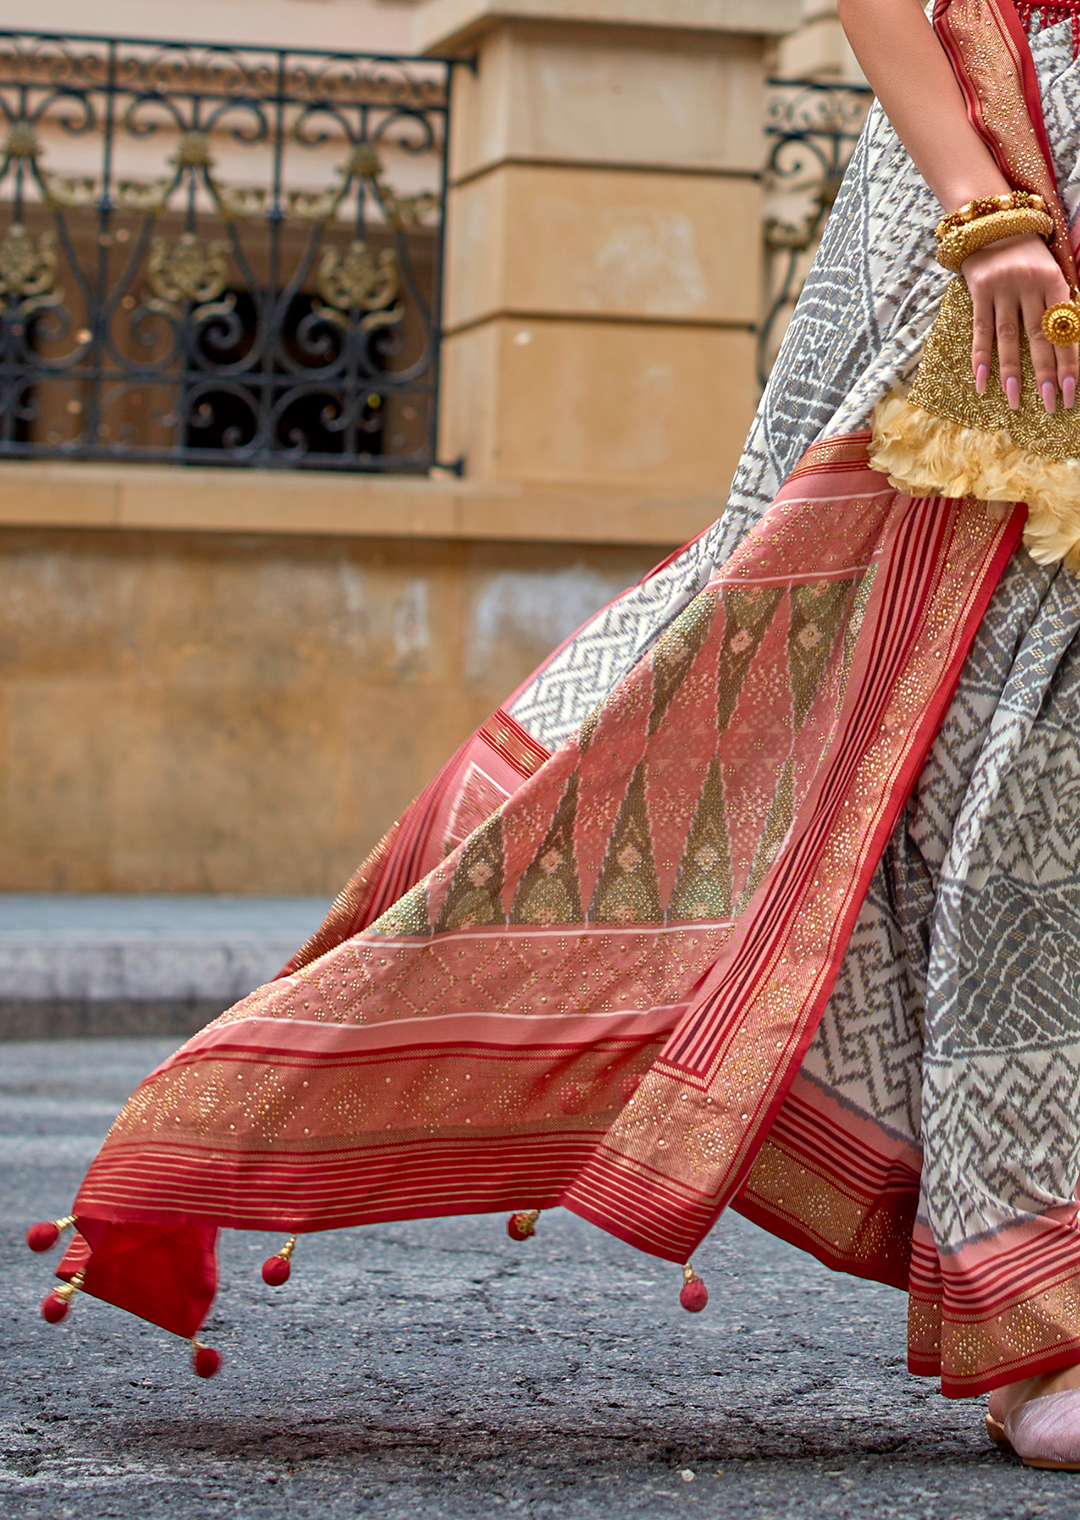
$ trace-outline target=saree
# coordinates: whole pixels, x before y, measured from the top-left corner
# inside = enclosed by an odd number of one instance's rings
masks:
[[[1021,547],[1026,507],[901,489],[872,464],[874,406],[916,371],[946,280],[931,258],[934,199],[876,107],[851,166],[759,411],[723,518],[579,630],[465,744],[381,842],[283,973],[217,1019],[148,1077],[117,1118],[72,1207],[77,1232],[57,1271],[65,1281],[186,1337],[196,1335],[215,1292],[214,1242],[219,1228],[280,1229],[302,1234],[372,1221],[560,1205],[686,1271],[695,1248],[729,1204],[834,1266],[909,1290],[909,1365],[961,1396],[1080,1359],[1080,1248],[1073,1191],[1079,1168],[1080,1013],[1075,954],[1080,815],[1076,580],[1057,563],[1039,566]],[[1032,161],[1064,223],[1075,211],[1077,95],[1070,29],[1033,23],[1031,49],[1009,0],[945,0],[938,25],[984,29],[997,16],[999,79],[1045,121],[1046,153]],[[985,131],[1004,150],[1033,120],[1017,110]],[[958,49],[958,72],[972,74],[987,49]],[[1056,915],[1055,963],[1043,959],[1046,921]]]

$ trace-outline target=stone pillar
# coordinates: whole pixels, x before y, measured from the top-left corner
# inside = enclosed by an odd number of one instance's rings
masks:
[[[441,456],[465,459],[466,476],[477,481],[712,494],[725,491],[756,402],[753,327],[760,313],[763,82],[768,42],[798,24],[800,0],[428,0],[417,15],[419,51],[475,59],[475,70],[456,69],[448,232]]]
[[[810,79],[847,84],[865,84],[866,80],[845,36],[838,16],[836,0],[801,0],[801,24],[795,32],[784,38],[777,51],[776,74],[787,79]]]

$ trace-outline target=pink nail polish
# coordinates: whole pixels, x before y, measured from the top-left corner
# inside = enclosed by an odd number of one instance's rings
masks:
[[[989,366],[985,364],[980,364],[977,368],[975,374],[975,386],[977,394],[981,395],[985,393],[988,381],[989,373]]]
[[[1015,376],[1009,376],[1005,382],[1005,391],[1009,408],[1018,411],[1020,403],[1020,380]]]
[[[1049,381],[1045,381],[1041,387],[1041,391],[1044,407],[1048,414],[1052,414],[1056,411],[1057,401],[1057,393],[1055,385]]]
[[[1075,405],[1077,383],[1075,378],[1071,376],[1066,376],[1063,380],[1061,385],[1063,402],[1066,409],[1073,409]]]

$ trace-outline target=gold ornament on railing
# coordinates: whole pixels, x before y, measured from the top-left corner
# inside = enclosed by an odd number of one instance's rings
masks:
[[[179,315],[186,303],[198,303],[199,309],[194,315],[197,319],[204,314],[208,305],[217,301],[227,286],[229,244],[223,241],[212,241],[205,250],[194,232],[184,232],[171,248],[163,238],[154,238],[147,263],[147,274],[156,299],[147,303],[150,308],[174,317]]]
[[[416,229],[420,227],[423,216],[438,209],[441,201],[437,195],[425,192],[413,196],[403,197],[396,196],[384,182],[378,182],[376,186],[381,206],[391,226],[403,230]]]
[[[201,167],[209,169],[213,164],[208,135],[202,131],[181,133],[176,150],[170,161],[179,168],[196,168]]]
[[[175,177],[169,176],[148,182],[125,180],[118,180],[115,189],[115,200],[118,209],[141,214],[155,216],[167,210],[169,198],[175,186]]]
[[[330,246],[324,250],[317,275],[317,288],[323,299],[340,312],[358,311],[371,312],[387,307],[398,293],[399,279],[396,258],[393,249],[385,248],[375,258],[365,242],[357,240],[352,242],[343,257],[338,247]]]
[[[55,236],[50,232],[44,232],[38,237],[36,245],[24,225],[17,222],[11,224],[0,242],[0,296],[21,296],[20,310],[27,313],[48,305],[54,305],[62,299],[63,291],[53,291],[58,259]]]
[[[76,210],[93,208],[99,197],[99,186],[93,178],[85,176],[62,176],[51,173],[38,165],[38,171],[48,204],[54,207]]]
[[[364,179],[370,182],[388,223],[395,228],[415,228],[419,226],[422,216],[437,209],[440,204],[440,197],[428,192],[406,197],[397,196],[384,181],[382,165],[378,152],[370,143],[359,144],[342,170],[346,185],[353,179]]]
[[[4,160],[19,159],[33,161],[39,156],[40,146],[36,130],[29,122],[16,122],[11,127],[3,148]]]
[[[355,180],[367,180],[372,183],[380,199],[383,192],[381,183],[382,165],[377,151],[369,144],[363,144],[356,148],[347,163],[334,169],[340,181],[338,185],[322,191],[300,190],[289,192],[287,202],[290,215],[300,220],[311,222],[326,222],[334,216]]]
[[[365,331],[398,325],[406,312],[402,301],[391,306],[399,290],[399,277],[396,257],[392,249],[384,248],[375,258],[365,242],[357,240],[351,243],[344,256],[332,245],[323,251],[317,278],[317,289],[328,305],[315,301],[315,308],[320,315],[345,330],[350,326],[349,314],[358,311],[365,313],[359,323],[360,330]]]
[[[344,172],[353,177],[360,178],[379,179],[382,173],[382,165],[378,152],[371,143],[362,143],[356,146],[345,168]]]
[[[383,168],[377,149],[366,143],[356,147],[347,162],[335,170],[341,184],[323,191],[296,190],[286,195],[289,214],[296,219],[311,222],[326,222],[332,219],[355,181],[363,180],[369,183],[388,224],[395,229],[418,228],[423,216],[438,209],[441,203],[439,196],[426,192],[411,196],[397,196],[383,178]]]
[[[270,194],[266,188],[257,186],[224,187],[208,173],[206,183],[222,220],[229,221],[265,215],[272,205]]]
[[[202,131],[182,132],[168,161],[174,172],[150,181],[119,180],[112,193],[118,209],[156,216],[167,211],[170,199],[188,172],[200,175],[221,219],[228,221],[266,215],[273,204],[268,186],[227,186],[216,179],[209,135]],[[397,195],[383,177],[383,165],[378,151],[371,143],[360,143],[336,172],[339,183],[324,190],[295,190],[285,192],[286,216],[312,224],[331,221],[356,181],[367,181],[389,226],[397,230],[417,229],[425,216],[440,209],[441,197],[429,191],[407,196]],[[4,164],[14,158],[30,162],[50,205],[76,211],[97,206],[105,187],[93,176],[56,174],[40,163],[41,145],[34,127],[26,121],[12,124],[2,150]]]

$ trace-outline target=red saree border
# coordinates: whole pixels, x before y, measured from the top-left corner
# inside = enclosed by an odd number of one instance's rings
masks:
[[[908,1289],[912,1235],[919,1198],[921,1157],[913,1145],[887,1133],[863,1115],[850,1110],[799,1072],[740,1191],[729,1206],[785,1241],[811,1254],[828,1267],[904,1290]]]
[[[643,1125],[622,1116],[560,1203],[637,1248],[677,1262],[687,1260],[745,1180],[793,1081],[828,1000],[869,881],[951,700],[971,643],[998,580],[1021,535],[1026,510],[1018,506],[1003,524],[988,524],[984,504],[906,499],[894,535],[893,575],[875,585],[878,617],[866,616],[859,641],[886,687],[872,694],[863,678],[855,681],[848,719],[848,745],[835,744],[828,769],[804,804],[803,843],[817,835],[800,854],[791,837],[759,889],[756,914],[752,906],[690,1009],[633,1101],[650,1110]],[[893,723],[895,751],[885,767],[868,762],[875,724],[885,734]],[[813,962],[808,993],[789,990],[798,980],[790,962]],[[694,1166],[694,1131],[710,1129],[709,1156]],[[954,625],[929,630],[950,598],[957,600]],[[830,846],[837,857],[832,878],[813,880]],[[795,494],[797,482],[786,487],[761,526]],[[913,722],[905,682],[922,693]],[[812,815],[828,789],[835,791],[821,819]],[[918,639],[947,642],[948,650],[928,651]],[[813,922],[800,953],[795,941],[808,918]],[[874,798],[856,826],[860,796]],[[839,858],[854,855],[841,880]],[[832,467],[858,468],[849,456]],[[872,649],[882,631],[886,649]],[[782,901],[778,883],[788,878]]]
[[[545,1133],[486,1136],[479,1154],[476,1139],[466,1132],[437,1139],[423,1135],[385,1145],[361,1144],[326,1155],[300,1153],[282,1146],[271,1156],[262,1150],[231,1159],[227,1176],[212,1166],[220,1154],[210,1146],[147,1147],[136,1159],[122,1152],[103,1158],[98,1170],[98,1186],[113,1197],[112,1206],[95,1216],[101,1224],[156,1224],[173,1228],[200,1224],[210,1215],[232,1228],[306,1233],[396,1220],[515,1210],[526,1194],[538,1208],[555,1206],[560,1191],[592,1151],[604,1131],[591,1116],[578,1123],[565,1119]],[[140,1181],[156,1182],[169,1193],[168,1214],[149,1207]],[[291,1199],[296,1185],[303,1187],[306,1209],[302,1221],[283,1199]]]
[[[785,494],[796,482],[812,477],[825,477],[867,470],[867,457],[872,438],[871,429],[863,429],[852,433],[818,442],[810,446],[791,471],[783,487]]]
[[[375,847],[337,897],[320,926],[277,975],[279,979],[298,971],[368,926],[442,860],[451,811],[468,781],[470,769],[490,782],[485,795],[489,812],[550,759],[550,752],[503,709],[499,707],[456,752]]]
[[[530,776],[551,756],[549,751],[502,709],[498,709],[481,727],[479,732],[492,750],[506,760],[523,779]]]
[[[939,1378],[944,1396],[966,1399],[1021,1379],[1071,1366],[1080,1360],[1080,1272],[1077,1268],[1079,1236],[1075,1207],[1034,1218],[966,1246],[956,1253],[939,1254],[928,1228],[919,1222],[913,1231],[911,1276],[909,1287],[909,1370],[916,1375]]]
[[[1077,1267],[1079,1236],[1076,1207],[1062,1208],[982,1238],[953,1253],[939,1253],[928,1226],[917,1221],[921,1158],[914,1144],[889,1133],[863,1113],[850,1110],[800,1072],[732,1208],[779,1237],[832,1268],[908,1291],[908,1368],[914,1375],[937,1379],[946,1398],[970,1398],[1025,1377],[1052,1372],[1080,1361],[1080,1271]]]

